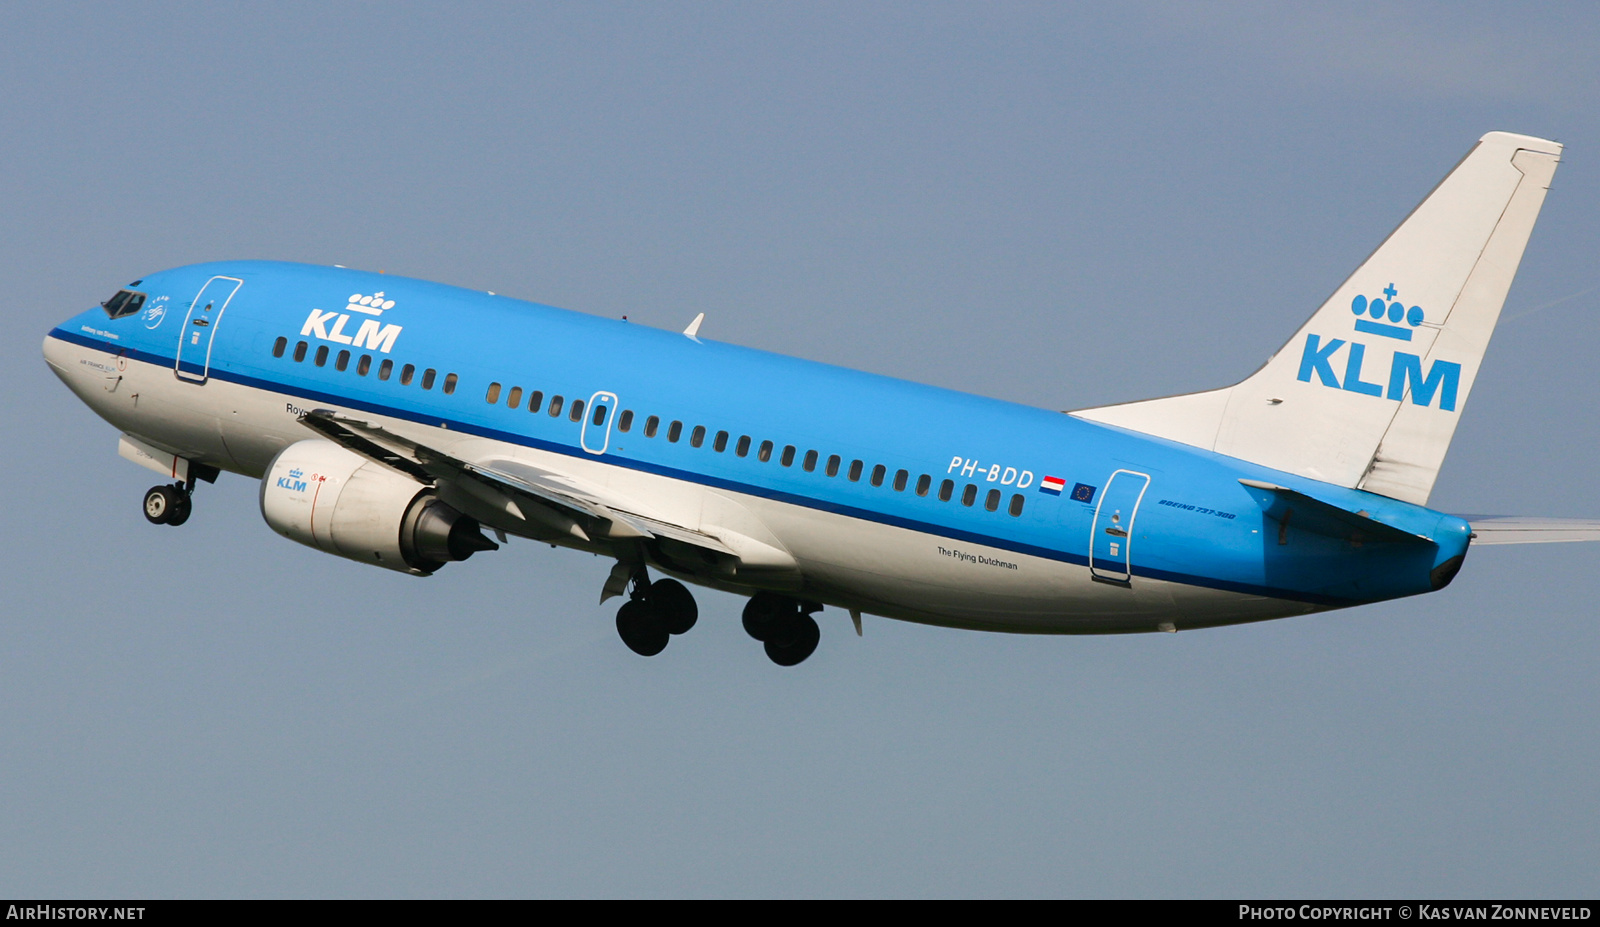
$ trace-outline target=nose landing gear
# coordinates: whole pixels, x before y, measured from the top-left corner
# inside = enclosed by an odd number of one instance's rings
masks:
[[[762,642],[769,659],[781,666],[794,666],[804,661],[814,652],[820,640],[820,630],[812,615],[823,608],[819,603],[796,599],[770,592],[761,592],[753,596],[743,611],[743,626],[751,637]]]
[[[143,502],[144,515],[150,523],[178,526],[186,522],[192,511],[192,488],[181,484],[154,486],[145,495]]]
[[[144,496],[142,508],[146,519],[152,523],[176,526],[184,524],[192,512],[192,498],[198,479],[213,484],[221,473],[218,468],[198,461],[174,458],[182,463],[182,468],[175,466],[173,474],[183,476],[181,481],[166,485],[152,487]]]
[[[686,633],[697,623],[698,608],[690,591],[675,579],[663,578],[651,583],[642,568],[634,577],[628,601],[622,605],[617,614],[617,630],[625,645],[641,656],[653,656],[664,650],[672,636]]]

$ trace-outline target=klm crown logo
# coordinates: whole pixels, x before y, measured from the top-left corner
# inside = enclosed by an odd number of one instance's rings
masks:
[[[1402,302],[1394,298],[1399,294],[1392,283],[1381,292],[1391,301],[1375,297],[1371,299],[1363,295],[1357,295],[1352,302],[1352,311],[1358,318],[1355,324],[1356,331],[1407,341],[1412,340],[1412,329],[1419,328],[1425,319],[1425,314],[1421,307],[1413,305],[1407,310]],[[1411,327],[1405,329],[1398,324],[1403,320]],[[1390,324],[1384,324],[1381,320],[1386,318]],[[1368,320],[1362,316],[1370,316],[1372,321]]]
[[[1319,334],[1307,334],[1297,379],[1308,383],[1315,379],[1321,386],[1400,402],[1409,397],[1413,405],[1431,407],[1437,396],[1440,411],[1455,412],[1459,392],[1461,368],[1459,363],[1435,360],[1424,377],[1421,356],[1396,349],[1390,359],[1388,384],[1364,381],[1362,377],[1369,345],[1358,341],[1333,338],[1324,342]],[[1398,298],[1398,289],[1391,283],[1382,291],[1384,298],[1355,296],[1351,304],[1356,332],[1409,342],[1425,320],[1425,311],[1419,306],[1406,307]],[[1333,365],[1334,355],[1347,346],[1342,382]]]
[[[346,310],[377,316],[381,315],[383,311],[395,307],[395,301],[385,299],[385,294],[381,291],[369,296],[357,293],[350,296]]]

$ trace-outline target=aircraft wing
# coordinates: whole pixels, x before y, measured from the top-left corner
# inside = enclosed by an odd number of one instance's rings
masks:
[[[302,414],[301,424],[353,452],[430,485],[449,483],[493,507],[504,509],[515,518],[572,533],[587,541],[593,537],[625,538],[667,538],[718,554],[740,556],[723,541],[705,532],[626,510],[627,506],[567,476],[517,460],[495,458],[471,463],[396,433],[377,424],[321,408]]]
[[[1600,540],[1600,520],[1588,519],[1544,518],[1521,516],[1499,516],[1461,515],[1473,529],[1473,545],[1571,542]]]

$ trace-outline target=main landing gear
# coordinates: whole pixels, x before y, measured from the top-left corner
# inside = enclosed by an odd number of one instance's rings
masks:
[[[682,583],[666,577],[652,582],[641,564],[635,567],[628,586],[628,599],[617,612],[616,623],[618,634],[629,649],[642,656],[653,656],[665,650],[672,636],[684,634],[697,623],[698,609],[692,594]],[[815,651],[820,639],[820,629],[812,615],[824,607],[818,603],[764,591],[754,595],[743,610],[743,627],[750,636],[762,642],[769,659],[781,666],[794,666],[804,661]],[[620,593],[620,579],[627,569],[619,565],[615,578],[619,585],[610,588]]]
[[[762,642],[769,659],[781,666],[794,666],[804,661],[815,651],[820,639],[820,630],[812,615],[823,608],[819,603],[796,599],[771,592],[761,592],[753,596],[743,611],[743,627],[751,637]]]
[[[191,480],[188,485],[178,483],[153,487],[145,494],[143,505],[144,515],[150,523],[177,526],[184,524],[188,519],[192,511],[192,495],[193,485]]]
[[[628,601],[622,605],[617,614],[617,630],[625,645],[641,656],[654,656],[666,648],[671,636],[687,633],[698,620],[698,609],[691,592],[681,583],[668,577],[651,582],[642,568],[633,579]]]

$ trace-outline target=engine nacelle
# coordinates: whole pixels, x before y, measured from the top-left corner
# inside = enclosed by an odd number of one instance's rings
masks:
[[[433,490],[387,467],[370,461],[327,440],[309,439],[282,449],[270,464],[261,485],[260,506],[264,519],[274,531],[292,540],[338,556],[394,570],[420,575],[432,573],[447,562],[465,560],[478,551],[499,547],[481,534],[478,521],[439,501]]]

